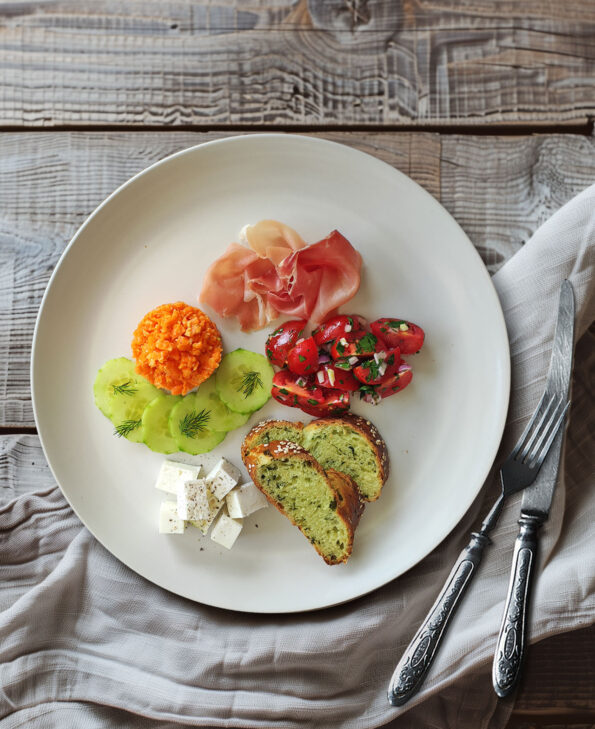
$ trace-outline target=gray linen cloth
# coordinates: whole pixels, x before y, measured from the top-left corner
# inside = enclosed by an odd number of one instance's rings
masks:
[[[156,587],[120,564],[81,526],[48,473],[42,469],[44,488],[37,473],[35,492],[22,478],[5,497],[0,512],[0,717],[3,727],[151,728],[175,726],[325,728],[375,727],[391,722],[395,727],[494,728],[504,727],[514,702],[497,700],[491,688],[490,667],[504,603],[519,512],[520,495],[509,501],[478,575],[453,624],[422,693],[403,709],[391,709],[386,700],[386,686],[398,658],[426,613],[468,537],[497,494],[498,484],[492,474],[481,494],[453,533],[417,567],[374,593],[342,606],[296,616],[250,616],[194,604]],[[595,185],[560,209],[494,277],[507,321],[512,353],[512,398],[501,454],[505,456],[534,410],[543,389],[550,354],[560,282],[569,277],[576,291],[578,336],[571,414],[563,465],[550,519],[543,530],[530,640],[534,641],[595,622],[595,551],[592,537],[595,520],[594,451],[595,413],[591,380],[595,363],[594,332],[587,329],[595,316]],[[34,435],[4,438],[0,470],[11,469],[11,453],[36,446]]]

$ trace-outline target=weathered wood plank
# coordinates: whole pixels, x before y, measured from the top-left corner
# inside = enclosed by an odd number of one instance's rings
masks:
[[[185,147],[224,135],[195,133],[140,133],[0,134],[0,426],[34,426],[29,383],[29,358],[34,324],[41,298],[49,277],[65,245],[92,210],[121,183],[156,160]],[[354,146],[375,155],[411,176],[442,202],[468,233],[492,271],[508,258],[553,210],[591,183],[595,177],[595,140],[575,135],[516,137],[441,137],[435,134],[391,133],[336,133],[321,135]]]
[[[374,0],[251,0],[245,4],[226,0],[198,3],[121,0],[94,2],[51,1],[0,4],[0,125],[33,126],[70,125],[155,125],[272,124],[303,125],[483,123],[586,122],[595,112],[595,5],[589,0],[569,0],[563,3],[437,0]]]

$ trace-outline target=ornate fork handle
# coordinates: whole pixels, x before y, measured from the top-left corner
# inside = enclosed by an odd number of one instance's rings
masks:
[[[537,535],[543,521],[540,517],[531,515],[522,515],[519,521],[520,530],[515,542],[512,564],[511,576],[505,609],[494,658],[492,674],[493,686],[498,696],[503,697],[508,696],[514,689],[519,677],[525,649],[528,604],[532,579],[537,553],[538,540]]]
[[[394,706],[403,705],[417,692],[432,664],[442,639],[461,599],[477,569],[482,557],[484,548],[490,541],[485,533],[473,533],[469,544],[463,549],[442,590],[421,626],[397,665],[389,684],[388,695],[389,703]]]

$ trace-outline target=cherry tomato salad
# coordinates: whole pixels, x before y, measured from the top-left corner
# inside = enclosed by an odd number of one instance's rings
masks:
[[[417,353],[422,347],[425,335],[422,328],[411,322],[394,318],[380,318],[368,324],[360,315],[337,315],[329,318],[314,330],[310,336],[304,336],[307,325],[306,320],[293,320],[283,323],[270,334],[266,343],[265,351],[270,363],[281,369],[273,376],[272,395],[277,401],[290,407],[296,407],[313,416],[339,415],[349,410],[351,395],[357,392],[365,402],[376,405],[383,399],[403,390],[412,380],[412,368],[401,356]]]

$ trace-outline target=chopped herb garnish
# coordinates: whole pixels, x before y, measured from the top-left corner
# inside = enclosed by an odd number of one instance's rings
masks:
[[[298,355],[298,358],[300,362],[304,362],[306,359],[306,357],[302,355]]]
[[[365,353],[373,352],[375,348],[377,343],[377,339],[374,335],[370,333],[366,333],[361,339],[356,342],[356,352],[360,354]]]
[[[192,411],[186,414],[180,421],[179,427],[181,434],[189,438],[194,438],[205,429],[210,418],[210,411],[202,409],[200,412]]]
[[[339,355],[342,355],[345,351],[345,346],[339,342],[339,343],[336,344],[336,350]]]
[[[237,390],[239,392],[241,391],[246,398],[252,395],[256,389],[263,388],[263,383],[259,373],[255,371],[251,371],[244,374],[240,386]]]
[[[312,399],[308,399],[307,402],[311,405],[316,406],[319,404],[317,400]]]
[[[289,391],[288,390],[284,388],[280,388],[279,391],[280,393],[284,395],[288,395],[289,393]]]
[[[119,437],[126,437],[141,425],[141,419],[136,420],[126,420],[114,428],[114,435],[117,435]]]
[[[113,392],[114,396],[116,394],[126,395],[130,396],[135,394],[138,390],[138,389],[131,379],[119,385],[112,385]]]
[[[401,325],[407,325],[406,321],[400,320],[391,320],[388,324],[388,326],[392,329],[400,329]]]

